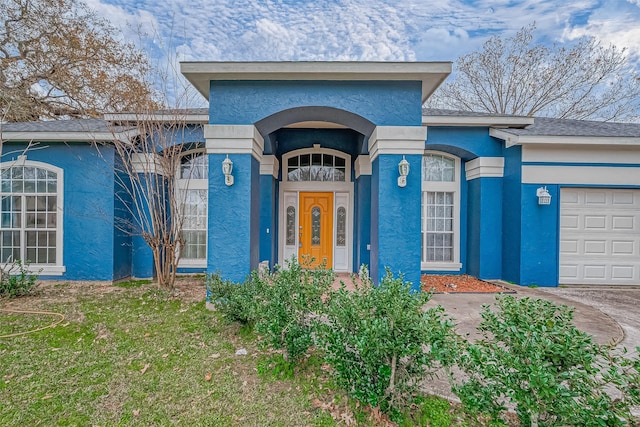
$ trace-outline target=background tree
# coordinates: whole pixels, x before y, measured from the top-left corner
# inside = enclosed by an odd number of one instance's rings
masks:
[[[0,116],[9,122],[65,118],[96,117],[105,112],[138,111],[141,105],[154,106],[152,87],[145,80],[149,67],[146,55],[131,44],[123,42],[117,38],[118,32],[106,21],[100,18],[80,0],[0,0]]]
[[[437,91],[426,106],[430,107],[503,114],[611,121],[634,121],[640,119],[640,78],[629,63],[626,50],[612,46],[604,47],[594,38],[584,38],[571,47],[556,45],[549,47],[534,43],[534,24],[522,28],[513,38],[494,36],[484,43],[482,50],[462,56],[456,61],[455,75]]]

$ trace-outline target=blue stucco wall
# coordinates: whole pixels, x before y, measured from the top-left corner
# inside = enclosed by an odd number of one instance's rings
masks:
[[[522,184],[521,202],[523,218],[522,224],[521,267],[521,275],[519,284],[523,285],[552,286],[558,286],[559,242],[559,185],[545,185],[552,197],[551,205],[539,205],[535,190],[543,184]]]
[[[126,232],[125,224],[130,223],[131,217],[129,206],[131,202],[129,199],[131,193],[123,188],[129,181],[121,166],[122,161],[116,154],[114,160],[115,170],[121,172],[115,172],[114,186],[113,190],[114,198],[114,220],[113,255],[113,280],[123,279],[132,276],[132,239],[130,233]]]
[[[478,157],[502,157],[502,151],[503,143],[489,135],[488,127],[429,127],[428,129],[426,145],[425,148],[429,150],[444,151],[457,156],[466,161]]]
[[[224,177],[219,173],[209,173],[209,181],[208,246],[207,272],[212,273],[220,273],[224,278],[237,282],[242,282],[250,272],[251,268],[257,267],[257,261],[259,254],[258,234],[256,228],[259,224],[259,202],[252,201],[252,186],[256,184],[255,195],[257,199],[259,190],[259,166],[254,158],[249,154],[230,154],[229,157],[233,163],[234,186],[227,186],[224,181]],[[216,171],[226,156],[221,154],[209,154],[209,168]],[[252,220],[256,225],[251,225]]]
[[[516,284],[520,283],[521,236],[522,220],[522,191],[521,178],[522,174],[521,161],[521,145],[503,149],[505,162],[504,168],[502,202],[502,279]]]
[[[75,143],[41,142],[36,149],[32,149],[27,152],[27,160],[42,162],[64,169],[63,236],[63,261],[66,271],[62,276],[42,276],[43,279],[84,280],[113,280],[114,274],[114,176],[113,172],[114,158],[113,149],[107,146],[100,147],[100,152],[87,143]],[[24,144],[4,143],[2,161],[13,161],[24,148]]]
[[[275,138],[277,142],[277,148],[276,153],[280,161],[282,155],[288,152],[299,149],[313,147],[313,144],[320,144],[321,148],[337,150],[349,154],[353,161],[362,149],[362,140],[359,134],[351,130],[343,129],[283,129],[275,133]]]
[[[468,181],[468,205],[467,209],[468,217],[467,235],[468,255],[467,273],[482,279],[498,279],[502,277],[502,237],[500,233],[502,226],[502,179],[495,177],[484,177]]]
[[[421,111],[421,82],[416,81],[242,81],[211,81],[210,86],[210,124],[253,124],[266,117],[286,109],[308,106],[323,106],[341,109],[357,114],[378,125],[392,126],[397,125],[420,125],[422,120]]]
[[[412,290],[420,290],[420,274],[421,242],[419,237],[421,232],[420,221],[421,173],[422,155],[405,155],[406,160],[410,163],[411,172],[407,178],[407,185],[403,188],[397,187],[398,164],[402,159],[403,155],[380,155],[372,162],[372,241],[377,233],[377,251],[373,251],[375,242],[372,242],[371,265],[371,273],[375,281],[384,275],[384,268],[389,267],[394,274],[402,273],[405,280],[412,283]]]
[[[371,215],[372,211],[371,198],[371,175],[362,175],[356,180],[355,187],[355,198],[354,227],[355,233],[354,260],[353,271],[357,271],[363,265],[370,266],[371,261],[370,254],[370,250],[366,248],[371,242]]]
[[[271,269],[277,260],[276,247],[277,240],[276,221],[276,194],[277,190],[276,181],[272,175],[260,175],[260,229],[259,233],[260,239],[260,252],[259,261],[268,260]]]

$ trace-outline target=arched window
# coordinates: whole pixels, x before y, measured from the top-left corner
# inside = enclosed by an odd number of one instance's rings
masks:
[[[178,189],[177,196],[181,198],[183,220],[182,231],[185,243],[182,249],[180,265],[184,267],[205,267],[207,255],[208,194],[208,158],[205,151],[187,151],[181,155],[179,178],[177,182]]]
[[[323,153],[309,153],[290,157],[287,161],[287,181],[300,182],[312,181],[329,182],[337,181],[342,182],[346,182],[346,159],[342,157],[331,154]]]
[[[460,191],[459,187],[460,159],[445,154],[426,152],[423,158],[422,173],[422,259],[423,269],[459,270],[461,266],[459,261],[460,257],[460,238],[459,234],[460,208]]]
[[[0,166],[0,262],[21,260],[30,264],[32,269],[46,275],[63,274],[62,257],[62,184],[62,169],[42,163],[26,161],[18,163],[14,162]]]

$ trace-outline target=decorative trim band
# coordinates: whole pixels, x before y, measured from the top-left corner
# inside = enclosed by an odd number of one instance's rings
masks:
[[[369,139],[369,151],[370,161],[372,162],[381,154],[417,154],[422,155],[424,152],[427,133],[427,128],[420,126],[379,126],[374,129]]]
[[[260,175],[271,175],[277,179],[279,171],[279,162],[275,155],[263,155],[260,164]]]
[[[541,184],[565,184],[588,185],[635,185],[640,186],[640,167],[632,168],[627,168],[600,166],[531,166],[524,165],[522,168],[522,183]]]
[[[131,166],[134,172],[139,173],[165,175],[161,162],[157,160],[157,154],[153,153],[133,153],[130,158]]]
[[[264,149],[264,140],[254,125],[204,125],[204,134],[206,141],[206,150],[207,154],[250,154],[260,162],[262,158]]]
[[[372,168],[371,159],[369,155],[359,155],[356,159],[354,163],[355,167],[355,179],[359,178],[362,175],[372,175]]]
[[[477,178],[492,177],[504,177],[504,158],[500,157],[479,157],[470,161],[465,164],[466,180],[469,181]]]

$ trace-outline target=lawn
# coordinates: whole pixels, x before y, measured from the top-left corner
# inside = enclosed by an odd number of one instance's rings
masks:
[[[0,339],[0,426],[74,425],[101,426],[124,425],[183,425],[196,426],[239,425],[318,426],[335,425],[334,418],[349,420],[359,418],[365,424],[364,414],[352,413],[353,404],[340,393],[332,391],[319,363],[311,359],[295,376],[285,371],[277,375],[278,355],[260,347],[256,338],[221,320],[219,314],[205,310],[203,283],[192,280],[181,284],[181,293],[176,297],[156,290],[153,285],[142,282],[129,283],[122,286],[63,284],[41,288],[38,295],[11,300],[0,300],[0,308],[18,308],[57,312],[66,316],[56,327],[25,335]],[[44,326],[56,320],[54,316],[0,313],[0,336]],[[238,349],[246,349],[247,355],[235,355]]]

